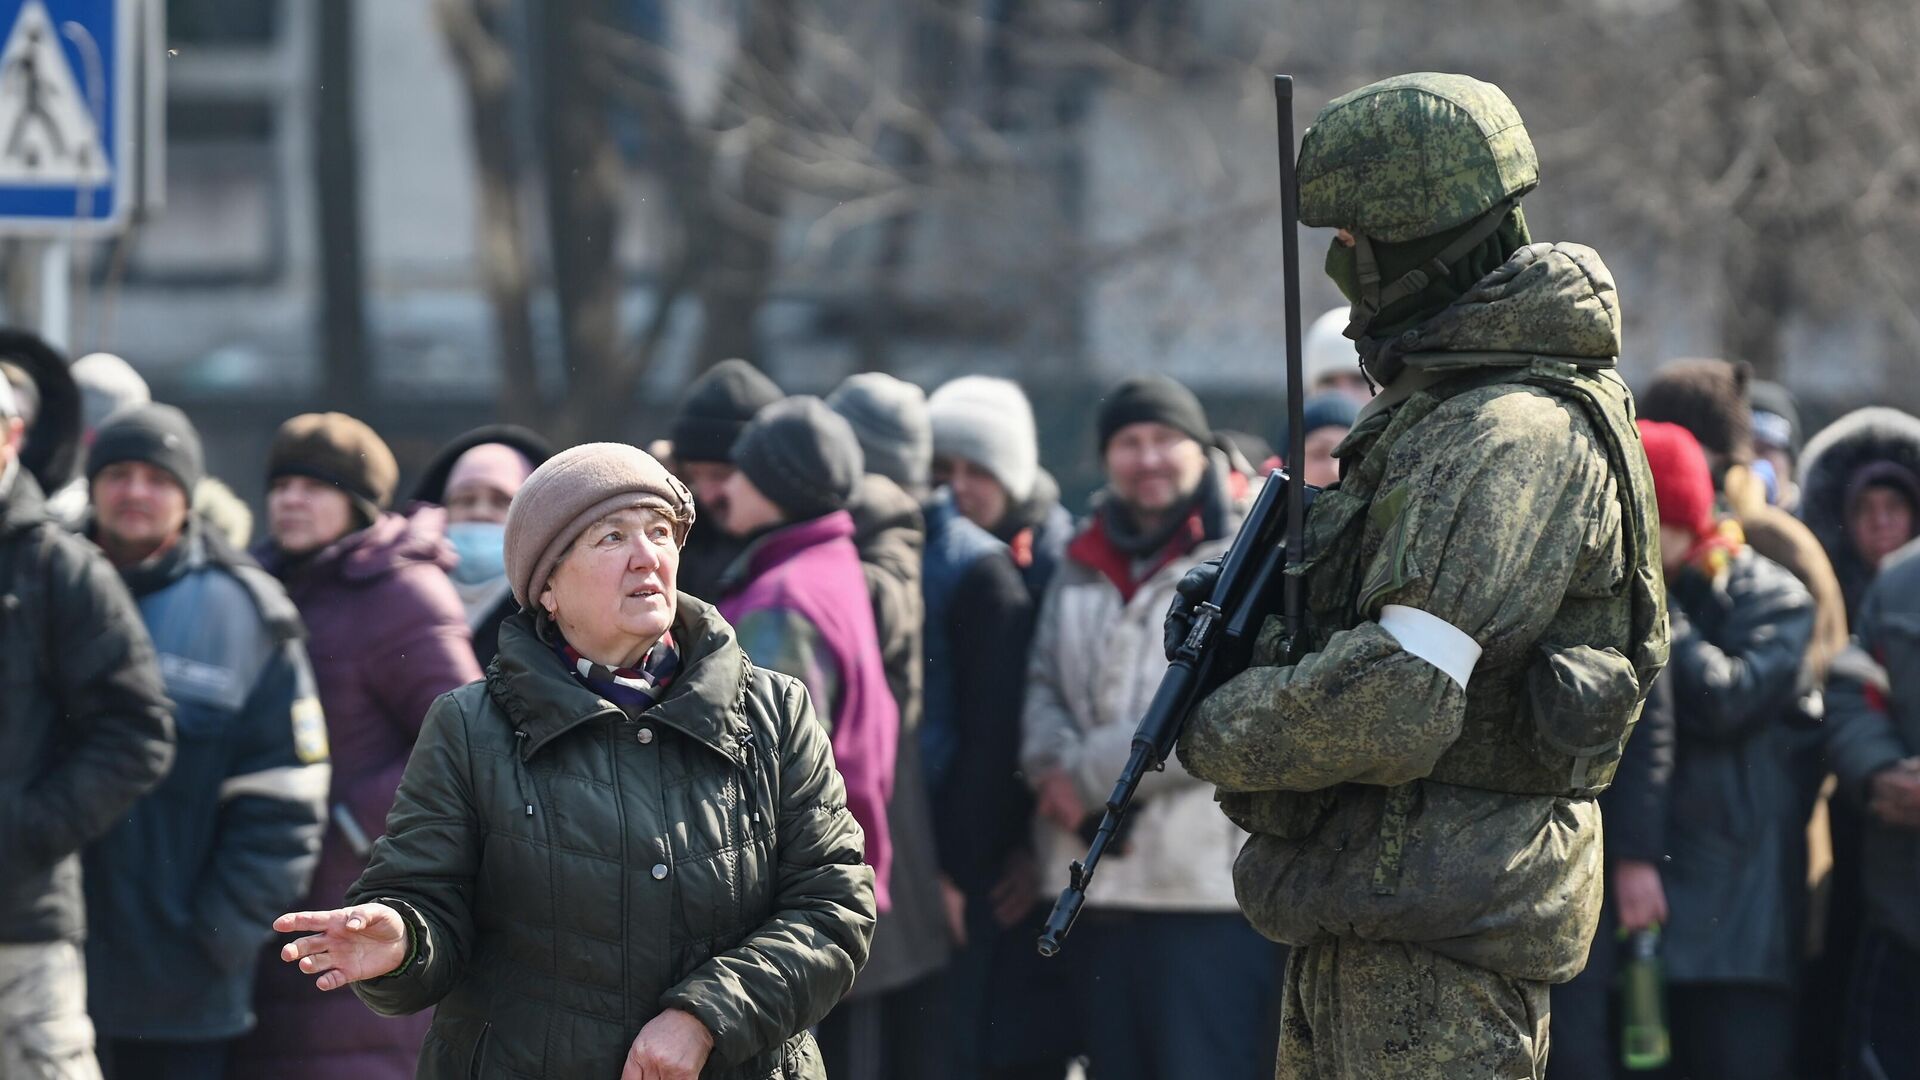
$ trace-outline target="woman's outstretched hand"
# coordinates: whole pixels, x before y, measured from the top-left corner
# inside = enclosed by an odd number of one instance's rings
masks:
[[[279,954],[284,962],[298,961],[301,972],[317,976],[316,984],[321,991],[336,990],[351,983],[386,975],[401,966],[408,954],[408,931],[401,914],[385,904],[371,903],[336,910],[284,913],[272,923],[276,932],[312,932],[285,945]]]

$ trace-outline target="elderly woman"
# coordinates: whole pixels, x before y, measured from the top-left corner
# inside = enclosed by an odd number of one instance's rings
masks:
[[[544,463],[515,495],[507,525],[506,564],[522,611],[506,620],[487,679],[442,696],[429,712],[383,837],[344,909],[283,915],[276,929],[309,932],[282,950],[325,991],[348,986],[382,1014],[437,1007],[418,1077],[795,1078],[825,1076],[807,1029],[840,1000],[866,956],[874,918],[873,876],[822,726],[798,681],[754,667],[712,606],[674,590],[682,545],[694,517],[689,491],[648,454],[625,444],[584,444]]]

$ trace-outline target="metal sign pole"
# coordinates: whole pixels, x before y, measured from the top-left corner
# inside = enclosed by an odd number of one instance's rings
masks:
[[[41,307],[38,328],[41,336],[57,350],[64,352],[68,348],[72,334],[72,288],[73,240],[66,238],[53,238],[44,243],[39,264],[39,287]]]

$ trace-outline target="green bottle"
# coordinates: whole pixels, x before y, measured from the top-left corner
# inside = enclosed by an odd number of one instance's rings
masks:
[[[1621,931],[1625,944],[1621,976],[1622,1062],[1628,1071],[1645,1071],[1665,1067],[1670,1059],[1670,1041],[1667,1023],[1663,966],[1659,955],[1660,938],[1658,925],[1633,932]]]

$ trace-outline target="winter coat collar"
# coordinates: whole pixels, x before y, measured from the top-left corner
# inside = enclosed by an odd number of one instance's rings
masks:
[[[1486,366],[1491,359],[1484,355],[1469,358],[1458,354],[1510,354],[1516,357],[1546,355],[1591,361],[1591,366],[1614,367],[1621,347],[1619,301],[1612,276],[1596,252],[1582,245],[1537,243],[1523,247],[1454,303],[1430,320],[1382,344],[1372,369],[1410,371]],[[1397,373],[1388,385],[1405,376]]]
[[[357,583],[375,580],[411,563],[427,563],[449,571],[458,561],[444,537],[445,513],[438,508],[423,507],[406,516],[388,512],[367,528],[350,533],[306,560],[290,559],[267,539],[256,545],[251,553],[263,568],[285,581],[332,578]]]
[[[856,533],[854,519],[848,511],[841,510],[816,518],[775,528],[752,541],[723,576],[720,592],[724,596],[737,590],[742,584],[760,577],[767,569],[785,562],[807,549],[838,540],[851,541]]]
[[[676,615],[671,631],[681,650],[682,667],[660,702],[642,714],[679,731],[734,762],[745,762],[739,733],[748,730],[743,711],[752,667],[734,640],[732,629],[712,606],[681,591],[677,597]],[[520,733],[520,759],[529,760],[547,743],[579,725],[603,716],[619,717],[622,711],[575,680],[539,635],[530,613],[521,610],[502,622],[498,654],[486,673],[489,694]]]
[[[181,535],[172,548],[162,555],[139,565],[120,569],[120,575],[134,598],[144,597],[167,587],[204,564],[207,558],[203,536],[204,530],[193,515],[189,514]],[[90,521],[87,533],[88,539],[97,541],[97,522]]]
[[[847,510],[854,526],[852,538],[864,561],[876,562],[880,559],[868,557],[883,554],[918,564],[925,545],[926,523],[919,503],[895,482],[879,474],[867,474],[862,479]]]
[[[1152,551],[1141,551],[1140,545],[1118,534],[1125,526],[1115,518],[1116,505],[1110,492],[1105,492],[1085,528],[1068,544],[1067,555],[1071,559],[1101,573],[1115,586],[1124,602],[1165,566],[1187,555],[1201,543],[1222,538],[1235,527],[1234,500],[1225,459],[1216,451],[1209,451],[1209,466],[1188,510]]]

